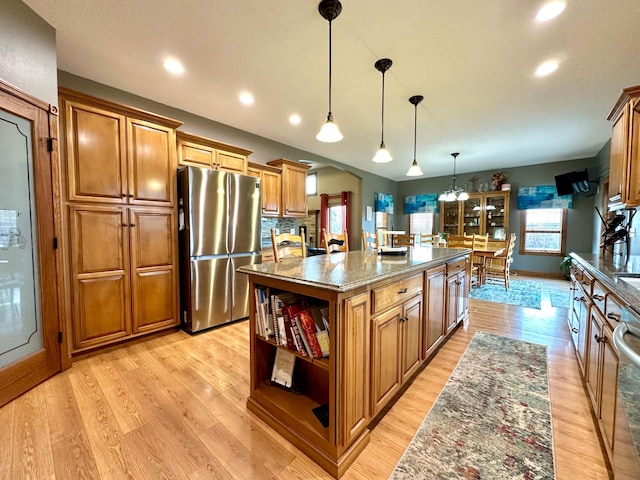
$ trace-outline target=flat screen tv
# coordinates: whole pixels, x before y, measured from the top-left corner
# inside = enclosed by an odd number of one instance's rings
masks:
[[[578,170],[555,176],[556,189],[559,196],[588,192],[589,190],[589,182],[587,168]]]

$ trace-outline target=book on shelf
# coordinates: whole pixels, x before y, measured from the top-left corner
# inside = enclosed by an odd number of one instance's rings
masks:
[[[271,377],[271,381],[284,387],[291,388],[293,384],[293,374],[296,358],[294,354],[284,349],[278,348],[276,352]]]
[[[297,324],[296,319],[301,308],[301,303],[292,303],[294,304],[285,305],[283,308],[283,313],[285,314],[285,318],[288,318],[289,327],[292,333],[293,340],[296,350],[303,356],[309,356],[306,348],[304,344],[303,338]]]
[[[317,326],[314,320],[310,308],[302,309],[298,314],[298,318],[304,336],[303,341],[306,340],[305,344],[308,348],[310,355],[314,358],[322,358],[323,353],[316,336]]]

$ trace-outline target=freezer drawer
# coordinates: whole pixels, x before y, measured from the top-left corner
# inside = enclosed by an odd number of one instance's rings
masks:
[[[231,273],[231,264],[227,255],[218,257],[191,259],[189,278],[190,288],[188,301],[183,307],[183,317],[184,327],[187,331],[194,332],[229,322],[231,318],[231,299],[229,295],[229,281]]]
[[[245,274],[241,274],[236,271],[240,266],[258,264],[262,262],[261,253],[249,255],[235,255],[230,257],[230,261],[232,265],[231,270],[233,281],[233,287],[231,291],[232,297],[232,308],[231,321],[238,320],[249,316],[249,277]]]

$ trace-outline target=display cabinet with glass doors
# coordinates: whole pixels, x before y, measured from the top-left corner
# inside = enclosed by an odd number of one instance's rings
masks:
[[[440,202],[440,231],[449,235],[478,234],[482,235],[489,233],[489,240],[505,240],[509,226],[509,211],[510,191],[493,191],[489,192],[470,193],[467,201]]]

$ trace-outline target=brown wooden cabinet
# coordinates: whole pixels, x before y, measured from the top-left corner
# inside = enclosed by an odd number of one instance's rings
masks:
[[[180,122],[60,88],[61,122],[61,153],[68,174],[63,188],[66,192],[64,222],[68,235],[69,254],[66,260],[71,288],[67,296],[71,317],[72,354],[178,324],[176,228],[175,221],[175,184],[176,154],[175,130]]]
[[[468,259],[447,264],[446,293],[446,302],[445,313],[446,317],[445,324],[445,334],[447,334],[463,321],[468,318],[468,303],[469,283],[468,279],[469,261]]]
[[[307,211],[306,178],[307,171],[310,167],[304,164],[285,159],[278,159],[266,163],[281,169],[281,201],[282,207],[281,212],[281,216],[288,217],[307,217]]]
[[[640,144],[640,85],[624,89],[607,118],[613,122],[612,127],[609,178],[609,204],[622,203],[629,207],[640,206],[640,158],[639,154]]]
[[[181,165],[189,165],[210,168],[234,173],[247,174],[247,158],[253,151],[227,144],[186,132],[178,131],[177,136],[178,163]]]
[[[280,168],[268,165],[249,162],[248,167],[247,174],[261,179],[262,217],[280,217],[282,210],[282,177]]]
[[[445,305],[446,293],[446,265],[441,266],[428,270],[425,277],[425,310],[424,333],[423,358],[427,358],[437,347],[444,338],[445,313],[446,309]]]
[[[490,239],[505,240],[509,225],[509,215],[510,191],[490,191],[492,192],[470,193],[467,201],[440,202],[440,231],[451,235],[476,234],[484,235],[488,233]]]

